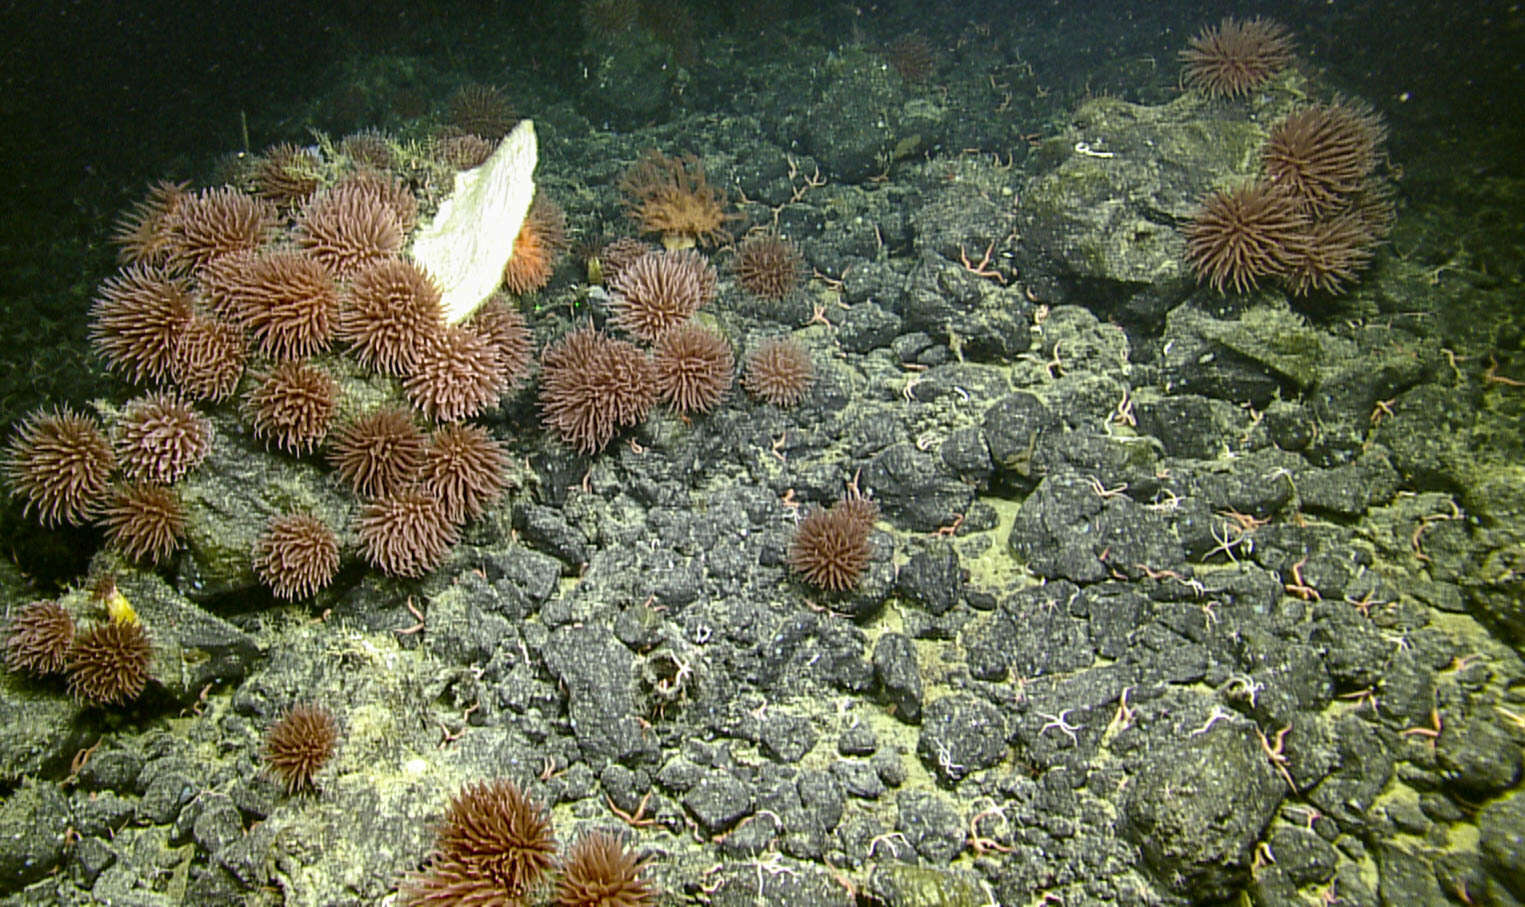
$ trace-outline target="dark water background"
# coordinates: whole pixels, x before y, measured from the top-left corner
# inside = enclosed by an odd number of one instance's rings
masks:
[[[252,151],[278,141],[310,142],[310,127],[336,134],[437,109],[445,97],[434,82],[359,83],[368,63],[383,58],[416,57],[433,72],[486,83],[532,87],[536,97],[578,96],[583,63],[578,3],[547,0],[453,3],[139,0],[135,2],[9,3],[0,8],[0,154],[4,177],[0,231],[0,363],[0,423],[7,424],[43,401],[83,400],[115,390],[88,354],[84,318],[95,285],[115,267],[107,238],[117,213],[140,197],[149,181],[165,177],[205,181],[217,156],[242,148],[245,121]],[[821,3],[774,0],[696,3],[671,5],[691,14],[699,41],[693,90],[674,114],[727,110],[726,84],[746,75],[712,68],[704,61],[718,41],[730,44],[741,69],[814,42],[824,53],[852,40],[881,45],[917,29],[942,51],[956,34],[979,41],[982,28],[1013,33],[1044,81],[1058,87],[1048,102],[1062,112],[1085,91],[1106,91],[1131,100],[1158,102],[1174,94],[1175,53],[1196,30],[1227,15],[1266,15],[1286,23],[1297,36],[1299,56],[1333,85],[1374,102],[1391,125],[1390,154],[1405,172],[1399,190],[1407,207],[1429,206],[1437,222],[1421,254],[1444,256],[1447,231],[1487,268],[1518,275],[1525,253],[1525,14],[1519,4],[1416,2],[1155,3],[1151,2]],[[938,77],[969,78],[952,49]],[[1130,76],[1146,58],[1158,72],[1146,86]]]

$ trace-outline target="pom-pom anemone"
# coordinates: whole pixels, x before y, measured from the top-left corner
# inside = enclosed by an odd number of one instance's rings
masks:
[[[50,527],[63,523],[82,525],[92,517],[105,497],[116,462],[111,446],[94,420],[64,407],[52,410],[36,410],[23,420],[8,448],[4,472],[13,496],[23,500],[23,514],[29,514],[35,507],[42,524]]]

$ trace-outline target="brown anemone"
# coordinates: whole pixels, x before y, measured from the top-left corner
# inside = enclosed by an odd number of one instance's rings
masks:
[[[141,624],[134,620],[114,620],[94,626],[76,634],[66,657],[66,671],[69,691],[76,700],[93,704],[121,704],[138,698],[149,680],[152,657],[151,643]]]
[[[171,370],[178,338],[192,317],[190,282],[166,269],[150,265],[130,265],[103,282],[89,314],[91,342],[111,370],[130,382],[162,381]]]
[[[461,86],[451,97],[448,107],[448,119],[450,124],[465,133],[476,135],[489,142],[496,143],[508,133],[516,121],[516,114],[512,104],[499,88],[495,86],[474,83]]]
[[[444,422],[453,422],[472,416],[493,405],[500,395],[504,372],[495,346],[479,332],[465,325],[451,325],[434,334],[417,350],[410,373],[404,380],[404,391],[411,403],[429,418]]]
[[[420,350],[428,338],[442,331],[444,326],[441,289],[420,266],[404,259],[384,259],[359,270],[352,279],[341,311],[339,333],[361,364],[386,375],[401,376],[411,369]]]
[[[200,464],[212,449],[212,423],[188,403],[169,393],[152,393],[132,400],[124,407],[112,433],[114,447],[123,472],[130,478],[163,484],[173,483]]]
[[[409,876],[403,886],[403,900],[409,904],[518,904],[553,868],[557,846],[549,813],[511,781],[499,779],[468,785],[450,802],[436,836],[435,848],[424,871]]]
[[[734,267],[739,284],[751,294],[766,299],[779,300],[787,296],[799,285],[803,267],[803,261],[797,247],[790,241],[771,233],[758,233],[744,239],[737,247]]]
[[[615,325],[644,340],[652,341],[664,331],[685,322],[701,307],[714,299],[718,282],[714,267],[694,249],[647,253],[616,272],[609,282],[612,298],[610,304]]]
[[[10,670],[39,676],[58,673],[65,669],[67,653],[75,634],[75,625],[70,612],[54,600],[33,601],[21,608],[9,622],[4,652],[5,665]]]
[[[480,426],[459,424],[441,426],[432,435],[427,456],[420,475],[420,483],[440,501],[449,520],[457,523],[476,518],[502,494],[506,486],[507,451]]]
[[[1260,279],[1286,275],[1307,237],[1308,219],[1291,196],[1271,183],[1260,181],[1225,190],[1213,190],[1203,199],[1201,207],[1183,230],[1186,240],[1185,258],[1199,282],[1206,281],[1222,294],[1229,284],[1239,293],[1258,287]]]
[[[779,407],[790,407],[800,402],[815,379],[811,355],[804,345],[792,337],[776,337],[764,341],[747,356],[743,384],[753,396]]]
[[[176,343],[170,366],[170,376],[181,392],[191,399],[215,402],[223,401],[234,392],[246,362],[247,346],[244,334],[239,328],[215,318],[195,314],[186,324]]]
[[[1349,101],[1340,101],[1329,105],[1318,105],[1293,112],[1272,127],[1262,153],[1262,165],[1268,179],[1290,194],[1315,216],[1345,207],[1362,188],[1378,163],[1379,147],[1385,135],[1385,128],[1373,110],[1365,105]]]
[[[331,582],[339,567],[340,553],[337,536],[325,523],[310,514],[294,512],[270,518],[264,532],[256,541],[252,554],[252,565],[256,574],[277,597],[289,600],[308,598]]]
[[[329,443],[329,459],[340,477],[358,494],[371,497],[395,492],[414,482],[425,461],[426,438],[407,410],[398,406],[386,406],[353,420],[334,433]]]
[[[268,201],[251,197],[229,187],[208,189],[183,197],[165,219],[171,246],[170,260],[179,265],[195,269],[218,257],[234,252],[256,250],[274,231],[279,223],[275,207]]]
[[[678,413],[707,412],[720,402],[731,385],[734,374],[734,359],[729,345],[725,339],[713,331],[692,321],[668,330],[658,337],[653,349],[653,364],[657,390],[660,398]]]
[[[1306,295],[1311,292],[1339,293],[1354,281],[1371,260],[1374,240],[1362,220],[1352,212],[1342,212],[1318,220],[1310,225],[1307,238],[1298,248],[1291,260],[1286,278],[1287,286],[1294,295]]]
[[[179,547],[185,531],[186,513],[176,493],[170,487],[144,482],[129,482],[119,487],[108,505],[104,508],[100,522],[105,529],[107,542],[131,560],[155,564],[163,561]]]
[[[166,264],[172,249],[173,239],[169,225],[170,215],[187,194],[189,183],[161,180],[150,186],[146,197],[120,216],[116,223],[111,241],[119,248],[118,259],[125,264]]]
[[[388,575],[418,578],[438,567],[458,539],[458,526],[450,519],[442,503],[436,495],[420,487],[410,487],[394,494],[372,500],[363,506],[358,516],[357,527],[363,555],[368,562]]]
[[[640,875],[647,864],[617,836],[603,831],[595,831],[583,836],[569,849],[557,880],[555,902],[556,907],[647,907],[656,903],[657,894],[650,882]]]
[[[839,592],[855,587],[870,561],[869,537],[872,524],[863,518],[861,509],[843,507],[840,503],[828,509],[814,509],[799,523],[789,547],[788,558],[790,565],[806,582],[828,591]]]
[[[633,344],[609,338],[591,327],[573,331],[546,349],[542,357],[540,401],[544,423],[568,444],[587,454],[602,450],[620,428],[641,422],[655,400],[655,377],[649,357]]]
[[[524,318],[515,305],[501,294],[496,294],[475,311],[466,324],[486,338],[496,351],[500,368],[499,381],[499,395],[515,390],[528,375],[532,354],[531,337]]]
[[[93,516],[106,495],[116,463],[112,448],[95,420],[64,407],[31,412],[20,424],[8,447],[4,471],[12,496],[23,500],[23,514],[28,515],[35,506],[42,524],[49,527],[64,523],[81,526]]]
[[[284,362],[274,366],[245,397],[256,437],[292,454],[300,456],[314,448],[325,436],[335,412],[339,390],[336,382],[322,371],[304,362]]]
[[[288,206],[309,197],[319,187],[321,175],[320,163],[315,154],[290,143],[279,143],[266,149],[254,165],[254,180],[259,195],[279,205]]]
[[[396,212],[377,198],[373,192],[353,183],[347,183],[317,194],[303,207],[297,221],[296,240],[299,245],[336,275],[345,278],[369,263],[393,257],[401,251],[405,237]]]
[[[1183,80],[1187,86],[1198,89],[1210,96],[1234,97],[1246,94],[1288,66],[1292,59],[1293,44],[1287,29],[1278,23],[1258,17],[1246,20],[1238,20],[1228,17],[1217,26],[1206,27],[1178,54],[1184,63]]]
[[[289,794],[312,788],[317,774],[333,755],[339,738],[339,728],[331,712],[324,707],[308,704],[299,704],[288,711],[267,730],[263,746],[264,759],[270,772],[283,782]]]
[[[339,289],[333,277],[322,263],[307,253],[295,250],[277,250],[260,255],[253,261],[234,294],[234,319],[251,333],[262,354],[273,359],[284,360],[305,358],[327,349],[332,337],[339,310]]]

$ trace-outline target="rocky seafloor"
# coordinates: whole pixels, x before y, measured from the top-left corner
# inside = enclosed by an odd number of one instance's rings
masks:
[[[726,120],[695,112],[624,134],[598,128],[570,101],[533,110],[543,141],[540,184],[584,231],[619,222],[618,172],[648,147],[697,152],[751,223],[772,224],[799,244],[817,277],[782,303],[748,298],[727,275],[706,317],[740,348],[787,330],[810,347],[818,378],[800,406],[781,410],[734,391],[717,411],[688,421],[659,413],[594,457],[577,457],[540,429],[532,386],[485,421],[514,454],[514,488],[425,580],[397,581],[349,564],[335,585],[299,607],[272,603],[237,558],[258,530],[262,496],[290,481],[333,482],[322,470],[264,452],[230,412],[216,413],[213,455],[195,474],[189,545],[172,568],[150,573],[97,554],[154,635],[154,684],[130,709],[81,709],[57,687],[7,674],[0,683],[0,880],[8,904],[382,904],[425,858],[446,800],[471,780],[511,777],[550,807],[563,842],[592,827],[624,831],[668,903],[962,905],[1065,903],[1509,903],[1525,900],[1525,668],[1516,649],[1525,628],[1525,497],[1518,281],[1404,255],[1427,213],[1403,208],[1393,242],[1347,295],[1292,300],[1277,291],[1227,296],[1197,286],[1182,263],[1179,231],[1204,189],[1255,166],[1245,147],[1296,102],[1333,91],[1296,72],[1243,101],[1078,99],[1005,157],[992,151],[1029,130],[1017,120],[985,133],[964,112],[1039,87],[1013,66],[1007,88],[972,78],[952,94],[902,84],[874,53],[850,48],[821,61],[810,86],[787,98],[738,95]],[[785,554],[802,507],[830,504],[852,487],[879,503],[869,569],[850,594],[823,595],[792,576]],[[291,795],[260,770],[263,730],[295,701],[327,705],[343,734],[313,793]],[[570,266],[525,307],[539,345],[605,310]],[[31,595],[17,574],[7,596]]]

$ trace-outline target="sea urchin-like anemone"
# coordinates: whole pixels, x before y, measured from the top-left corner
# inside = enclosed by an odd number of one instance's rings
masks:
[[[1363,187],[1377,164],[1385,129],[1375,112],[1365,105],[1349,101],[1342,101],[1329,105],[1318,105],[1293,112],[1272,127],[1262,152],[1262,164],[1266,177],[1316,216],[1344,207]]]
[[[284,360],[305,358],[328,348],[338,316],[339,294],[337,284],[325,266],[307,253],[293,250],[279,250],[264,253],[253,260],[233,294],[235,319],[250,332],[261,352],[271,359]]]
[[[328,585],[337,571],[340,561],[339,543],[335,533],[319,519],[306,513],[296,512],[270,518],[264,533],[256,540],[252,554],[252,566],[256,574],[277,597],[289,600],[308,598]]]
[[[1206,281],[1222,294],[1229,284],[1239,293],[1257,287],[1261,278],[1286,275],[1301,245],[1306,242],[1308,220],[1291,196],[1271,183],[1254,182],[1229,190],[1214,190],[1205,197],[1199,210],[1183,230],[1186,240],[1185,257],[1199,282]]]
[[[218,257],[239,251],[251,251],[259,247],[278,225],[276,209],[267,201],[251,197],[229,187],[219,187],[183,197],[165,219],[173,263],[196,270]]]
[[[329,459],[341,479],[347,482],[356,494],[372,497],[394,492],[415,481],[425,459],[426,438],[406,409],[398,406],[387,406],[357,418],[336,431],[330,441]]]
[[[314,448],[325,436],[337,405],[338,385],[331,377],[304,362],[285,362],[277,365],[249,392],[246,399],[256,437],[298,456]]]
[[[187,194],[189,183],[161,180],[151,186],[145,198],[119,217],[111,240],[119,247],[118,260],[125,264],[164,264],[169,254],[172,240],[168,226],[169,215]]]
[[[175,492],[168,487],[145,482],[129,482],[118,489],[109,505],[104,509],[101,520],[109,543],[131,560],[159,563],[172,553],[179,545],[185,533],[186,517],[184,508]]]
[[[797,340],[791,337],[776,337],[764,341],[747,356],[743,384],[753,396],[779,407],[789,407],[799,403],[814,381],[814,369],[809,351]]]
[[[801,521],[789,546],[788,559],[791,567],[811,584],[825,590],[839,592],[856,586],[870,559],[869,535],[872,523],[864,519],[861,511],[838,504],[830,508],[814,510]]]
[[[301,704],[292,708],[268,729],[264,739],[263,750],[264,759],[270,772],[281,780],[289,793],[312,788],[315,776],[332,757],[339,737],[338,725],[331,713],[321,706]]]
[[[542,358],[540,401],[544,423],[566,443],[587,454],[602,450],[620,428],[641,422],[654,402],[656,391],[652,364],[648,356],[632,344],[610,338],[592,328],[583,328],[570,333],[544,351]]]
[[[449,520],[456,523],[479,517],[488,506],[501,495],[506,486],[504,471],[508,462],[507,452],[479,425],[451,424],[440,427],[432,435],[426,460],[420,475],[420,483],[440,501]]]
[[[388,575],[408,577],[419,577],[439,566],[458,539],[458,529],[437,497],[426,489],[414,487],[370,501],[361,508],[356,526],[365,560]]]
[[[243,371],[247,354],[245,337],[238,328],[212,317],[194,315],[186,324],[176,343],[170,366],[170,377],[183,393],[192,399],[218,403],[232,394]]]
[[[618,836],[602,831],[594,831],[583,836],[569,849],[556,885],[554,902],[557,907],[646,907],[655,903],[656,893],[649,882],[640,876],[646,862],[629,849]]]
[[[615,325],[644,340],[652,341],[664,331],[685,322],[701,307],[714,299],[718,282],[714,267],[692,248],[673,251],[647,253],[619,270],[610,278],[609,286],[613,294],[610,304]]]
[[[761,298],[776,300],[783,299],[798,286],[803,265],[799,251],[793,243],[772,233],[758,233],[744,239],[737,247],[734,268],[739,284],[750,293]]]
[[[510,392],[519,386],[528,373],[532,354],[530,335],[523,315],[501,294],[495,294],[474,312],[465,324],[487,339],[497,353],[500,369],[499,395]]]
[[[339,332],[341,339],[349,343],[356,359],[363,365],[386,375],[399,376],[410,370],[425,340],[442,330],[444,325],[441,290],[433,279],[415,263],[401,259],[385,259],[357,271],[350,283],[347,297],[341,311]]]
[[[731,385],[734,373],[734,360],[729,344],[715,332],[691,321],[666,331],[657,338],[653,351],[653,364],[658,394],[677,413],[707,412],[719,403]]]
[[[9,670],[29,673],[38,676],[61,672],[66,664],[66,656],[75,634],[75,625],[70,612],[55,601],[44,600],[30,603],[19,610],[9,623],[4,652],[5,665]]]
[[[320,163],[315,154],[289,143],[279,143],[266,149],[254,166],[254,181],[260,196],[281,205],[290,205],[306,198],[318,188],[320,181]]]
[[[65,658],[69,692],[78,701],[96,704],[122,704],[138,697],[148,682],[153,648],[140,622],[132,620],[112,620],[92,627],[76,635]]]
[[[376,198],[374,193],[355,184],[341,184],[316,195],[304,206],[298,220],[296,235],[297,244],[339,277],[349,276],[368,263],[393,257],[401,251],[405,237],[396,212]]]
[[[452,422],[473,416],[494,404],[504,383],[504,371],[495,346],[475,329],[464,325],[451,325],[435,333],[417,349],[410,373],[404,381],[404,391],[411,403],[429,418],[444,422]]]
[[[542,881],[553,866],[557,847],[548,813],[510,780],[499,779],[468,785],[451,801],[437,835],[435,848],[424,871],[410,875],[402,885],[403,902],[410,905],[445,904],[510,904],[517,903]]]
[[[103,282],[89,313],[91,342],[111,370],[130,382],[161,381],[171,369],[177,340],[192,317],[190,282],[164,268],[148,265],[130,265]]]
[[[1293,44],[1286,28],[1275,22],[1258,17],[1242,21],[1226,18],[1216,27],[1205,27],[1178,55],[1184,63],[1183,80],[1189,87],[1197,88],[1210,96],[1234,97],[1245,94],[1268,80],[1291,62]]]
[[[1338,293],[1364,269],[1371,259],[1374,240],[1361,219],[1351,212],[1342,212],[1316,220],[1309,228],[1307,241],[1301,244],[1291,259],[1286,279],[1287,286],[1294,295],[1305,295],[1314,290],[1329,293]]]
[[[12,496],[22,499],[24,516],[36,506],[41,524],[51,527],[63,522],[81,526],[94,514],[107,491],[116,462],[110,445],[94,420],[64,407],[50,411],[36,410],[23,420],[8,448],[4,471]]]
[[[113,430],[114,447],[123,471],[129,478],[164,484],[173,483],[200,464],[210,452],[212,440],[212,422],[190,405],[171,394],[159,392],[134,399],[125,406]]]

